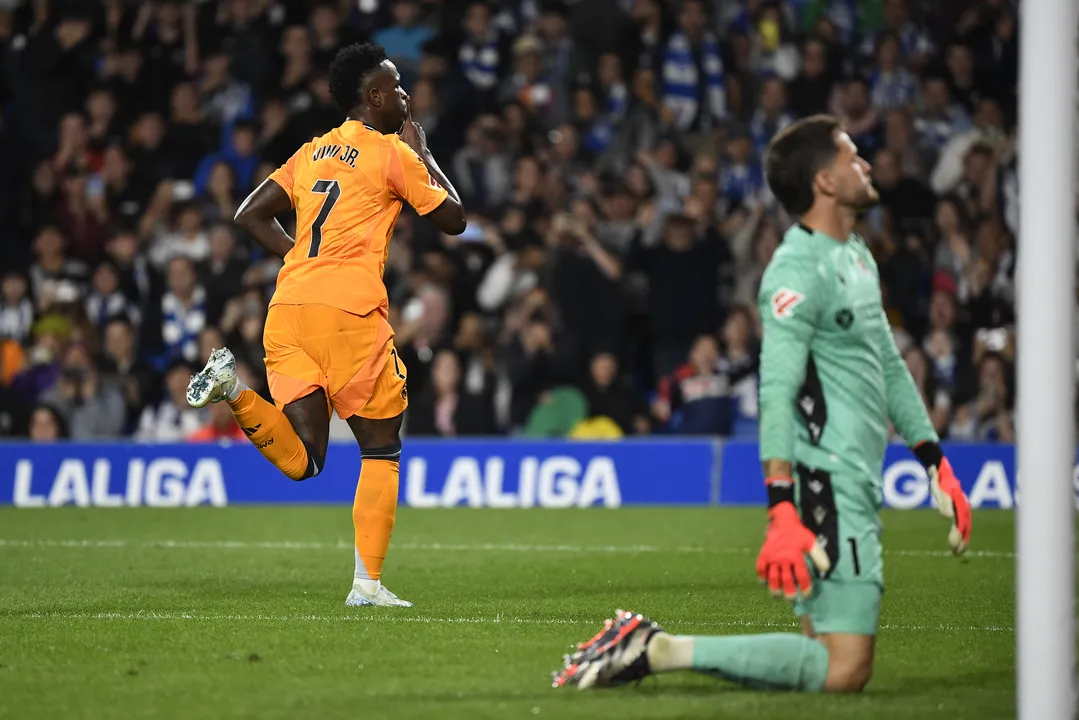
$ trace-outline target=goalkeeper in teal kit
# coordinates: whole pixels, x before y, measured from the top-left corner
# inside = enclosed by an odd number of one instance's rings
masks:
[[[697,637],[671,635],[642,615],[619,611],[592,640],[581,644],[555,675],[554,686],[594,687],[620,685],[654,673],[692,669],[753,688],[837,692],[859,692],[870,679],[883,586],[883,566],[880,539],[881,470],[891,422],[926,468],[936,505],[951,522],[949,544],[956,554],[964,552],[971,535],[970,505],[943,454],[918,392],[895,344],[883,311],[877,266],[864,242],[852,232],[857,212],[878,200],[869,178],[870,168],[840,124],[831,116],[815,116],[796,122],[777,135],[767,149],[766,174],[772,193],[797,223],[788,230],[763,277],[758,301],[764,331],[760,370],[760,449],[768,495],[768,525],[756,572],[774,595],[793,603],[804,633]]]

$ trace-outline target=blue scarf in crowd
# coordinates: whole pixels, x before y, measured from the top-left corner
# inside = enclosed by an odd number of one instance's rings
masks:
[[[971,121],[964,111],[960,108],[953,106],[946,111],[943,116],[922,116],[914,119],[914,128],[923,143],[941,152],[953,136],[968,131],[971,127]]]
[[[902,68],[892,72],[885,72],[878,70],[872,73],[869,78],[872,105],[878,110],[883,112],[896,108],[909,107],[916,103],[918,96],[918,86],[917,81],[912,74]]]
[[[614,123],[618,123],[624,117],[628,104],[628,92],[625,83],[619,83],[606,88],[606,112],[609,119]]]
[[[722,197],[732,206],[738,206],[750,199],[757,197],[763,190],[765,186],[765,180],[763,170],[759,162],[750,161],[749,163],[736,165],[732,164],[725,165],[720,172],[720,188]]]
[[[664,103],[674,114],[676,128],[684,131],[690,129],[699,114],[704,116],[701,124],[706,128],[711,126],[710,120],[721,120],[726,114],[725,76],[718,43],[714,35],[706,33],[702,39],[701,56],[705,79],[706,92],[704,98],[699,95],[699,71],[687,36],[680,31],[672,35],[665,52],[663,68],[663,89]]]
[[[165,293],[161,301],[162,317],[162,337],[165,348],[163,356],[158,359],[158,367],[162,370],[172,361],[179,359],[194,363],[198,358],[198,339],[201,332],[207,325],[205,292],[201,286],[195,289],[191,308],[186,308],[179,298],[170,292]]]
[[[461,70],[473,86],[481,90],[490,90],[497,84],[500,57],[497,32],[489,31],[486,38],[481,40],[469,36],[462,45],[459,52],[459,61]]]
[[[767,146],[775,134],[779,132],[794,122],[794,117],[788,112],[780,112],[776,118],[769,119],[764,110],[759,108],[752,117],[749,126],[749,131],[753,141],[755,151],[762,157],[764,156]]]

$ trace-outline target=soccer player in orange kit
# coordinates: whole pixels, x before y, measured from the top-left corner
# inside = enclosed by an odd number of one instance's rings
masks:
[[[224,400],[254,446],[289,478],[301,481],[319,474],[326,456],[331,406],[349,424],[360,447],[362,463],[353,509],[355,536],[355,579],[345,605],[412,606],[381,585],[381,573],[395,521],[401,448],[400,429],[407,403],[406,370],[393,345],[394,332],[387,320],[388,300],[382,277],[394,225],[405,201],[447,234],[461,234],[467,225],[461,199],[428,150],[423,129],[411,119],[408,93],[400,86],[400,75],[382,47],[367,43],[344,47],[329,68],[332,99],[348,117],[341,126],[305,144],[244,200],[234,219],[268,251],[285,259],[266,317],[264,340],[267,379],[275,405],[269,404],[236,378],[234,357],[228,349],[214,350],[205,368],[191,379],[186,398],[193,408]],[[274,217],[296,208],[296,239],[291,238]]]

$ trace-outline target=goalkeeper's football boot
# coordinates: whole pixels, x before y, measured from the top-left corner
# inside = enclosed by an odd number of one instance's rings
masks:
[[[367,593],[355,583],[344,604],[349,607],[370,606],[399,607],[412,607],[414,603],[399,598],[379,582],[378,590],[373,593]]]
[[[564,657],[564,668],[554,674],[553,687],[571,685],[583,690],[595,687],[611,687],[641,680],[651,673],[646,651],[649,642],[654,635],[663,631],[659,625],[641,614],[618,610],[614,618],[607,620],[603,629],[592,639],[579,645],[577,652]]]
[[[186,396],[188,404],[195,408],[201,408],[212,402],[218,402],[226,398],[233,390],[237,382],[235,357],[226,347],[219,350],[213,349],[203,370],[191,377],[187,390]]]

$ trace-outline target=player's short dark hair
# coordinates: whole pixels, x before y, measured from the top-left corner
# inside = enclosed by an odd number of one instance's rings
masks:
[[[837,152],[835,133],[842,127],[835,117],[827,115],[815,115],[795,122],[776,135],[767,148],[765,166],[766,178],[770,189],[784,209],[792,215],[800,216],[812,207],[814,200],[813,180],[818,172],[833,161]]]
[[[329,81],[330,93],[334,103],[341,112],[346,113],[361,104],[362,88],[367,77],[387,59],[386,51],[382,46],[367,42],[351,44],[339,50],[330,67]]]

